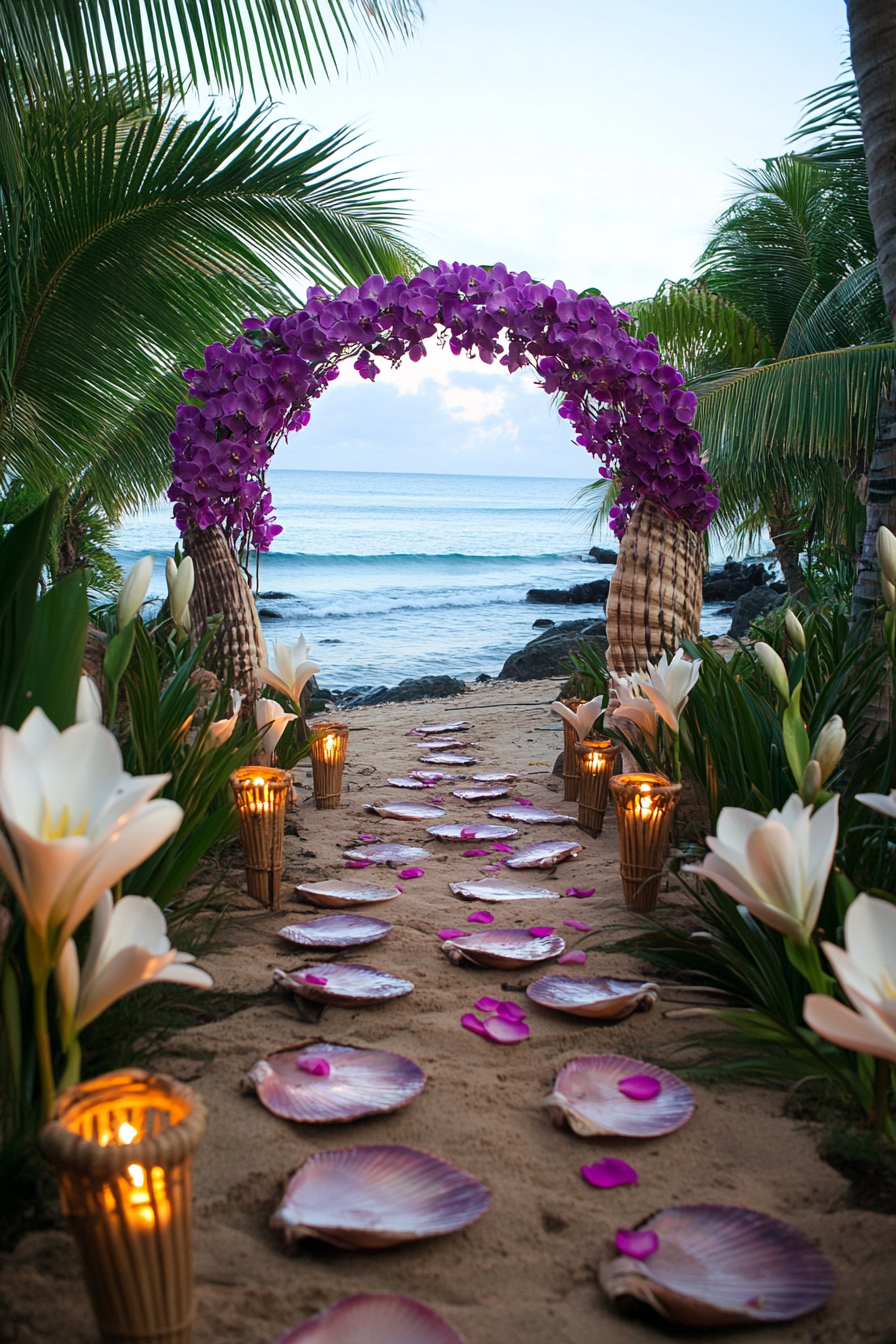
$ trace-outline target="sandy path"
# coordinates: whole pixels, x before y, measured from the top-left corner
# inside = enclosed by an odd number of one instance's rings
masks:
[[[525,1001],[521,987],[541,973],[454,967],[441,955],[435,929],[462,926],[472,907],[450,895],[448,880],[476,876],[486,860],[460,857],[463,846],[432,843],[424,879],[406,882],[402,897],[369,911],[396,924],[388,939],[354,953],[305,955],[276,938],[279,926],[320,914],[289,895],[279,915],[239,911],[228,928],[229,950],[206,960],[218,985],[252,992],[269,990],[273,966],[292,969],[341,956],[413,979],[414,994],[385,1005],[360,1009],[327,1008],[318,1026],[301,1021],[289,1000],[275,1000],[180,1035],[168,1067],[196,1085],[211,1109],[211,1124],[196,1161],[197,1344],[269,1344],[286,1328],[348,1292],[386,1288],[419,1297],[440,1311],[475,1344],[636,1344],[662,1336],[646,1319],[624,1319],[604,1302],[592,1269],[619,1227],[629,1227],[668,1203],[707,1201],[745,1204],[795,1223],[816,1239],[838,1267],[839,1285],[827,1310],[794,1324],[761,1331],[768,1344],[892,1344],[893,1280],[896,1220],[843,1207],[847,1183],[817,1157],[812,1129],[780,1117],[781,1095],[754,1089],[695,1086],[699,1106],[692,1121],[675,1135],[644,1143],[579,1138],[553,1126],[541,1105],[560,1065],[579,1054],[609,1051],[662,1061],[693,1022],[666,1017],[674,996],[618,1025],[598,1026],[530,1005],[531,1038],[515,1047],[499,1047],[460,1028],[460,1017],[482,993]],[[368,816],[363,801],[414,794],[383,786],[387,775],[404,774],[421,750],[406,732],[420,722],[470,718],[481,769],[509,768],[520,772],[519,794],[572,813],[549,770],[563,739],[545,710],[558,685],[553,681],[482,688],[455,701],[356,710],[344,716],[352,729],[343,806],[336,812],[317,813],[306,790],[295,814],[299,836],[286,839],[289,880],[343,876],[341,852],[363,832],[425,844],[425,826]],[[267,1223],[287,1175],[318,1149],[397,1142],[425,1149],[470,1171],[493,1191],[492,1209],[479,1223],[458,1234],[388,1251],[354,1254],[309,1241],[288,1252]],[[301,1127],[276,1118],[239,1090],[240,1076],[264,1054],[310,1036],[351,1045],[376,1044],[411,1057],[430,1079],[420,1098],[396,1113],[343,1126]],[[86,1344],[96,1338],[70,1242],[63,1232],[28,1236],[4,1267],[0,1340]],[[606,931],[622,917],[615,830],[609,815],[604,837],[584,840],[583,854],[556,874],[518,874],[532,885],[596,887],[595,898],[494,906],[497,923],[520,927],[578,917]],[[640,1185],[595,1191],[578,1175],[581,1164],[606,1155],[621,1156],[638,1167]],[[591,951],[584,973],[641,974],[633,962]],[[445,784],[447,820],[467,819],[487,810],[452,799]],[[528,826],[522,839],[546,838],[563,832]],[[741,1337],[729,1331],[703,1334],[710,1341]]]

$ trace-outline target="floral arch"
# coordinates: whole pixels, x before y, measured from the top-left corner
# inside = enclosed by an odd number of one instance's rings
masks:
[[[563,284],[534,283],[528,273],[441,262],[409,280],[374,276],[334,297],[319,287],[309,288],[305,307],[289,315],[246,319],[242,333],[229,347],[219,342],[206,347],[204,368],[184,370],[191,402],[178,406],[175,431],[171,434],[174,518],[187,540],[210,529],[220,529],[235,554],[267,550],[278,531],[265,472],[280,437],[309,425],[312,403],[339,374],[338,364],[351,358],[360,377],[375,380],[379,358],[395,365],[406,355],[416,362],[426,354],[424,341],[437,334],[457,356],[465,352],[490,364],[497,359],[511,372],[527,365],[538,373],[543,390],[560,398],[559,415],[569,421],[577,442],[600,461],[599,474],[619,484],[610,523],[621,539],[639,500],[651,504],[663,518],[683,526],[692,552],[719,504],[700,456],[701,437],[691,426],[698,403],[677,368],[662,362],[654,335],[637,338],[626,329],[629,316],[599,295],[579,295]]]

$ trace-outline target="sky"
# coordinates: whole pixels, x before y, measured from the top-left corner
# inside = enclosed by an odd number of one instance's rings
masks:
[[[846,49],[844,0],[599,0],[423,0],[426,18],[415,37],[377,56],[366,51],[345,63],[342,76],[281,100],[281,111],[327,134],[347,123],[356,127],[382,170],[399,175],[411,209],[408,237],[428,258],[485,263],[499,260],[549,282],[559,278],[575,289],[596,285],[615,303],[653,293],[664,279],[691,275],[714,219],[733,195],[732,172],[787,149],[805,96],[839,79]],[[387,372],[370,387],[348,367],[314,408],[311,425],[277,451],[279,467],[571,477],[595,476],[588,454],[569,441],[569,430],[532,379],[432,350],[424,362]]]

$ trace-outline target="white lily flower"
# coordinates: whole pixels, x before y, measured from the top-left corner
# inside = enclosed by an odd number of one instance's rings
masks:
[[[188,633],[191,627],[189,603],[193,593],[195,581],[194,564],[191,556],[186,556],[178,567],[173,558],[169,557],[166,562],[166,577],[170,611],[174,624]]]
[[[579,706],[574,710],[561,702],[553,702],[550,708],[572,726],[576,732],[580,742],[585,741],[603,710],[603,697],[599,696]]]
[[[822,784],[827,780],[839,764],[846,746],[847,737],[840,715],[835,715],[823,725],[816,741],[812,757],[818,762],[821,772]]]
[[[837,843],[839,795],[835,795],[817,811],[804,806],[798,794],[793,794],[780,812],[774,809],[765,817],[741,808],[723,807],[717,823],[717,835],[705,838],[711,852],[700,864],[687,866],[685,870],[712,881],[756,917],[800,944],[805,946],[816,923]]]
[[[277,673],[266,667],[255,667],[254,672],[256,679],[289,697],[294,703],[298,704],[302,691],[309,680],[321,670],[320,666],[307,658],[308,646],[302,634],[294,647],[277,640],[274,645],[274,653]]]
[[[896,537],[886,526],[879,526],[876,538],[876,546],[878,562],[881,572],[891,586],[896,586]]]
[[[679,732],[679,718],[687,702],[689,694],[698,680],[702,659],[686,660],[683,649],[678,649],[670,663],[664,652],[656,666],[647,663],[647,677],[640,681],[641,694],[651,701],[659,715],[674,733]]]
[[[190,964],[194,958],[171,947],[164,915],[153,899],[130,895],[113,904],[111,892],[107,890],[100,898],[94,909],[90,941],[83,968],[79,974],[74,941],[69,941],[57,967],[56,982],[64,1012],[71,1020],[71,1032],[76,1035],[115,1001],[135,989],[153,982],[168,981],[208,988],[214,983],[207,973]],[[75,991],[75,1007],[71,1007],[73,986]]]
[[[805,631],[801,623],[792,609],[788,607],[784,617],[785,629],[790,640],[799,653],[806,650],[806,640]]]
[[[206,746],[211,746],[228,740],[231,736],[238,720],[242,703],[242,696],[236,688],[232,688],[231,693],[232,713],[230,717],[218,720],[210,724],[205,741]]]
[[[294,720],[299,716],[284,711],[276,701],[266,698],[259,698],[256,703],[256,724],[259,730],[264,730],[261,742],[261,750],[265,757],[265,764],[270,765],[278,743],[289,722]]]
[[[889,795],[870,793],[856,795],[857,801],[892,819],[896,819],[896,790],[891,790]]]
[[[773,648],[765,642],[759,641],[754,646],[754,650],[774,686],[789,703],[791,696],[787,672],[784,662]]]
[[[856,1012],[826,994],[811,994],[804,1000],[804,1018],[810,1028],[826,1039],[846,1048],[896,1062],[896,906],[861,893],[849,907],[844,920],[845,950],[828,943],[822,945],[830,964]]]
[[[658,748],[657,734],[658,730],[658,721],[656,709],[653,703],[638,693],[643,681],[638,673],[627,677],[612,674],[615,695],[619,704],[612,717],[616,720],[628,720],[640,730],[652,753],[656,755]]]
[[[103,711],[101,694],[95,681],[88,675],[82,673],[79,680],[75,718],[77,723],[92,723],[101,724],[103,720]]]
[[[891,610],[896,606],[896,586],[881,572],[879,576],[885,605]]]
[[[126,576],[119,594],[117,606],[119,627],[123,628],[137,615],[146,597],[152,575],[154,559],[154,555],[147,555],[138,560]]]
[[[113,734],[97,723],[79,723],[60,733],[40,708],[33,709],[18,732],[0,726],[0,811],[9,840],[0,831],[0,869],[10,884],[30,926],[47,947],[52,965],[65,943],[105,891],[157,849],[179,827],[184,813],[175,802],[163,799],[150,800],[169,778],[166,774],[132,777],[122,769],[121,751]]]

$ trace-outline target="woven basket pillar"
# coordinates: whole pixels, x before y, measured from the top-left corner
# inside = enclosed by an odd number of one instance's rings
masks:
[[[311,751],[313,786],[315,806],[319,810],[330,810],[338,808],[341,796],[344,765],[349,729],[340,722],[314,724]]]
[[[563,769],[564,791],[564,801],[575,801],[579,795],[579,766],[576,754],[576,746],[579,740],[577,730],[563,718],[562,721],[564,740]],[[580,699],[575,697],[560,702],[574,711],[585,702]]]
[[[620,856],[620,871],[626,905],[631,909],[646,913],[656,908],[664,859],[668,848],[670,828],[681,789],[681,784],[671,783],[663,775],[642,773],[616,776],[610,780],[610,788],[616,805]]]
[[[575,750],[579,769],[578,784],[578,824],[580,829],[595,837],[601,834],[609,797],[609,787],[620,749],[608,739],[575,744]]]
[[[286,807],[294,790],[291,772],[274,768],[250,765],[239,769],[231,775],[230,782],[238,812],[248,892],[250,896],[269,909],[278,909],[282,874]]]
[[[685,523],[664,513],[652,500],[645,498],[638,503],[622,539],[606,605],[607,661],[610,670],[619,675],[645,670],[648,661],[655,662],[665,650],[672,654],[684,638],[696,639],[699,635],[704,567],[704,538]]]
[[[86,1282],[103,1344],[190,1344],[192,1333],[191,1161],[206,1126],[207,1110],[193,1091],[170,1077],[133,1069],[106,1074],[60,1093],[52,1117],[40,1132],[40,1148],[57,1172],[63,1208],[79,1248]],[[137,1130],[133,1143],[126,1144],[121,1137],[122,1124]]]

